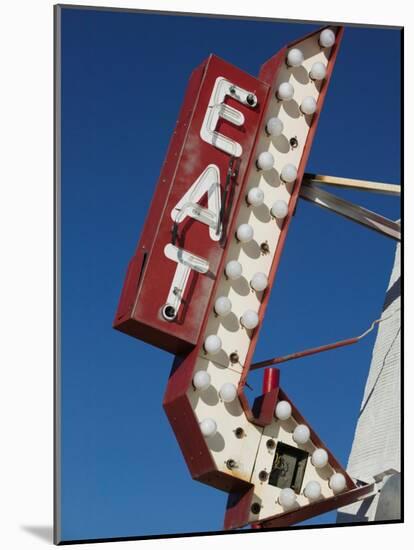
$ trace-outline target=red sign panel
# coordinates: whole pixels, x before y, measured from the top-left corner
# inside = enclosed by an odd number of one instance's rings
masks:
[[[191,76],[186,95],[139,244],[130,263],[113,327],[175,354],[187,352],[197,343],[212,291],[227,246],[227,230],[244,183],[253,148],[261,122],[270,87],[257,79],[212,54]]]

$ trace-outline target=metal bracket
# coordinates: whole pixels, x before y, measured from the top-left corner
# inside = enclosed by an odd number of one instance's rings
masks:
[[[350,220],[360,224],[397,241],[401,241],[401,230],[400,223],[389,219],[376,213],[336,196],[321,189],[308,181],[304,181],[301,188],[300,193],[301,198],[334,212]]]
[[[399,196],[401,192],[401,186],[395,184],[375,182],[370,181],[353,179],[322,175],[318,175],[307,173],[304,176],[304,181],[320,185],[327,185],[335,187],[362,191],[373,192],[393,196]]]

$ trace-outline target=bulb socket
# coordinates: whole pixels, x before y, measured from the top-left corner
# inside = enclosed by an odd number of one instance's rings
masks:
[[[254,514],[259,514],[260,510],[261,510],[261,506],[260,504],[256,502],[251,505],[251,513]]]
[[[269,450],[273,450],[275,448],[276,444],[274,440],[272,439],[268,439],[266,443],[266,445]]]
[[[237,466],[237,465],[234,459],[229,459],[226,461],[226,465],[228,469],[232,470],[236,468]]]
[[[239,356],[237,352],[232,352],[229,357],[231,363],[234,364],[239,362]]]
[[[257,102],[254,94],[248,94],[246,100],[247,104],[251,106],[255,106]]]
[[[164,319],[170,322],[174,320],[176,317],[177,313],[174,307],[168,304],[166,304],[162,309],[162,315]]]
[[[264,242],[260,244],[260,249],[262,253],[263,254],[265,255],[270,253],[270,249],[269,245],[267,241]]]
[[[296,136],[290,138],[289,143],[292,149],[296,149],[298,146],[298,140]]]
[[[239,427],[234,430],[234,431],[236,438],[241,439],[245,434],[244,429],[240,427]]]
[[[264,470],[263,470],[259,472],[258,477],[261,482],[263,482],[267,481],[268,477],[269,477],[267,472]]]

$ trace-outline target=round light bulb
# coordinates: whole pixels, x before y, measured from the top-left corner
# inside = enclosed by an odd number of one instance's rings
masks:
[[[304,492],[305,497],[312,501],[318,500],[321,496],[321,486],[319,482],[317,481],[309,481],[305,487]]]
[[[251,225],[247,224],[241,224],[237,229],[236,235],[238,240],[243,243],[245,243],[250,242],[253,238],[254,233],[252,228]]]
[[[209,374],[205,371],[201,370],[196,372],[193,378],[193,384],[195,388],[201,391],[205,390],[209,387],[211,382],[211,378]]]
[[[288,401],[284,401],[282,400],[277,403],[275,410],[275,415],[278,419],[283,421],[287,420],[291,417],[292,411],[291,405]]]
[[[334,32],[330,29],[324,29],[320,34],[319,38],[319,42],[322,47],[326,47],[327,48],[333,46],[335,42],[335,36]]]
[[[249,190],[247,197],[247,200],[248,204],[255,207],[259,206],[263,204],[264,198],[264,193],[261,189],[257,187],[254,187]]]
[[[202,434],[206,437],[211,437],[215,435],[217,431],[217,425],[215,421],[211,418],[205,418],[199,423]]]
[[[237,394],[237,389],[235,385],[231,383],[226,383],[221,386],[221,387],[219,391],[220,398],[221,398],[223,402],[229,403],[233,401],[236,398]]]
[[[317,105],[316,101],[313,97],[309,96],[308,96],[303,99],[303,100],[300,106],[301,112],[307,115],[311,115],[315,113],[316,111]]]
[[[277,117],[272,117],[267,121],[266,128],[266,132],[270,135],[274,137],[277,137],[281,135],[283,131],[284,127],[283,122]]]
[[[295,429],[293,433],[293,440],[298,444],[303,444],[307,443],[310,437],[310,432],[309,428],[305,425],[303,424],[299,424]]]
[[[312,453],[311,461],[313,465],[317,468],[321,468],[325,467],[328,463],[328,455],[325,449],[319,448]]]
[[[231,311],[232,305],[232,304],[229,298],[224,296],[221,296],[216,299],[214,306],[214,309],[217,315],[223,317],[227,316]]]
[[[298,67],[302,64],[304,60],[304,56],[301,50],[297,49],[298,48],[293,48],[288,52],[287,59],[287,64],[292,67]]]
[[[237,261],[235,260],[231,260],[226,264],[225,271],[227,277],[232,280],[236,280],[240,278],[242,274],[242,268],[241,264]]]
[[[250,284],[253,289],[258,292],[262,291],[266,289],[268,285],[268,280],[267,276],[263,273],[259,272],[254,274],[250,282]]]
[[[206,352],[212,355],[215,355],[220,352],[222,345],[222,343],[220,337],[216,335],[208,335],[204,342],[204,348]]]
[[[323,63],[319,62],[317,62],[313,64],[309,74],[310,78],[315,81],[322,80],[326,77],[326,67]]]
[[[277,92],[277,96],[280,100],[285,101],[290,101],[293,97],[294,93],[294,89],[292,85],[288,82],[284,82],[280,84],[280,85]]]
[[[281,506],[285,509],[289,509],[295,506],[296,502],[296,495],[294,491],[290,488],[286,488],[282,489],[279,495],[278,500]]]
[[[240,320],[242,325],[247,329],[253,329],[257,326],[259,322],[259,318],[257,313],[255,311],[251,310],[246,310],[243,314]]]
[[[284,182],[288,183],[292,183],[296,180],[297,176],[297,171],[294,165],[290,164],[286,164],[282,169],[281,174],[281,178]]]
[[[274,164],[274,159],[273,155],[269,152],[262,152],[258,157],[256,162],[257,166],[260,170],[267,171],[271,170],[273,168]]]
[[[344,476],[340,473],[335,473],[330,477],[329,482],[329,486],[335,494],[342,492],[345,489],[346,485],[346,481]]]
[[[278,200],[273,204],[271,208],[271,215],[278,219],[283,219],[287,216],[288,212],[288,206],[286,202],[282,200]]]

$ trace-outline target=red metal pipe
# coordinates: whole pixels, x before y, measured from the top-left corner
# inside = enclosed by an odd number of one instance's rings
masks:
[[[277,364],[322,352],[353,344],[359,342],[359,337],[349,338],[351,339],[342,340],[337,342],[314,348],[310,348],[310,349],[284,356],[266,360],[264,361],[255,363],[251,365],[250,370],[253,370]]]
[[[279,386],[280,373],[279,369],[275,368],[266,368],[263,375],[263,380],[262,393],[265,394],[270,392],[275,389]]]

